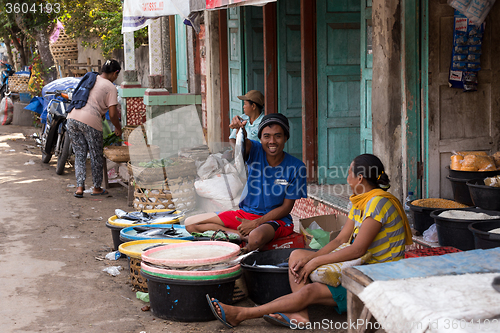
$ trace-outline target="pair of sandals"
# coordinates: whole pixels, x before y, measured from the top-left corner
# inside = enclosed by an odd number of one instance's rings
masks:
[[[105,189],[103,189],[103,191],[99,193],[91,193],[91,196],[95,196],[106,195],[110,193]],[[81,193],[74,192],[74,196],[77,198],[83,198],[83,192]]]
[[[217,299],[212,300],[208,294],[206,294],[206,298],[208,302],[210,308],[215,317],[223,324],[228,328],[234,328],[234,326],[227,322],[224,310]],[[282,320],[278,319],[269,315],[264,315],[263,318],[265,321],[273,325],[281,327],[292,328],[291,320],[285,315],[279,312],[275,313],[279,315],[284,319]],[[216,309],[213,304],[216,303],[220,310],[221,315],[218,314]]]

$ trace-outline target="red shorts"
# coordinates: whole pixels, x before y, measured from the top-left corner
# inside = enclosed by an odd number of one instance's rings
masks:
[[[250,220],[254,220],[259,218],[262,216],[256,214],[248,213],[240,209],[235,211],[227,211],[219,213],[218,216],[223,222],[225,227],[236,230],[241,223],[235,218],[238,217],[244,219]],[[266,222],[271,225],[275,230],[275,234],[273,240],[290,235],[293,231],[294,226],[291,224],[287,226],[285,222],[281,220],[273,220]]]

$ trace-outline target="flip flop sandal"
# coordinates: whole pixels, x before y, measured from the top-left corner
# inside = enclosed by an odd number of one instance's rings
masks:
[[[83,198],[83,193],[80,193],[74,192],[74,197],[79,198]]]
[[[92,193],[91,196],[93,196],[106,195],[110,193],[106,190],[101,191],[103,192],[97,193]]]
[[[265,321],[273,325],[283,327],[291,328],[291,322],[289,318],[285,315],[281,313],[277,312],[278,313],[273,313],[279,315],[286,321],[283,321],[269,315],[264,315],[263,318]]]
[[[210,296],[207,294],[206,293],[206,298],[209,304],[209,306],[213,313],[216,318],[228,328],[234,328],[234,326],[233,326],[226,321],[226,318],[225,313],[223,309],[220,305],[218,300],[217,299],[211,300]],[[221,312],[221,316],[218,314],[213,304],[213,303],[217,303]]]

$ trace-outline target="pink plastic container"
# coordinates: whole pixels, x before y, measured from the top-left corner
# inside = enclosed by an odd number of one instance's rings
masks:
[[[241,248],[237,245],[229,242],[209,241],[196,241],[198,242],[181,243],[158,247],[141,253],[143,262],[159,265],[174,267],[180,267],[213,264],[230,260],[238,255]]]

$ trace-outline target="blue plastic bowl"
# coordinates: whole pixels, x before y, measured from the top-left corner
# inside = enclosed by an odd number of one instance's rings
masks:
[[[187,236],[188,232],[185,230],[185,226],[179,225],[163,224],[157,224],[153,225],[144,225],[132,227],[123,228],[120,232],[120,239],[124,242],[132,241],[136,240],[159,239],[168,239],[191,240],[195,239],[192,235]],[[186,236],[182,237],[170,237],[167,235],[158,234],[160,235],[142,235],[143,232],[148,229],[168,229],[172,228],[182,230],[186,232]]]

